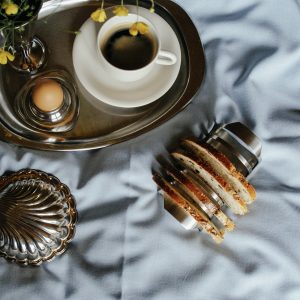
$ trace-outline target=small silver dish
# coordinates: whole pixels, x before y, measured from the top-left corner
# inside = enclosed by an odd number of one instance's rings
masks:
[[[15,112],[21,121],[31,128],[38,130],[50,132],[63,132],[71,130],[75,125],[79,115],[79,100],[77,96],[76,86],[73,79],[69,73],[63,70],[53,70],[51,71],[44,72],[35,76],[24,85],[16,96],[15,103]],[[59,83],[63,90],[64,97],[62,105],[56,109],[48,112],[42,111],[37,107],[34,104],[32,100],[32,91],[37,82],[46,79],[50,79]]]
[[[67,186],[61,183],[56,177],[37,170],[25,169],[8,176],[4,176],[0,177],[0,255],[9,261],[18,263],[24,265],[39,265],[44,262],[52,260],[58,255],[63,253],[74,236],[77,217],[77,213],[74,199]]]

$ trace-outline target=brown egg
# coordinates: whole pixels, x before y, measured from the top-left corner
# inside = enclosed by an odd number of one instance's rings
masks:
[[[38,82],[37,83],[33,89],[32,95],[32,99],[35,106],[42,111],[47,112],[53,111],[61,106],[64,98],[63,90],[60,84],[54,80],[50,79],[45,79]]]

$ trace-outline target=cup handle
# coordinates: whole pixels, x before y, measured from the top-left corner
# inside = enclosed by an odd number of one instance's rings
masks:
[[[155,62],[158,64],[163,65],[172,65],[176,63],[177,61],[177,59],[176,55],[168,51],[162,50],[160,50],[158,54],[158,56]]]

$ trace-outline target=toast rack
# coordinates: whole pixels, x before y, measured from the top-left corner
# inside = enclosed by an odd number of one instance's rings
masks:
[[[242,173],[248,180],[254,173],[261,160],[262,144],[260,140],[250,129],[240,122],[233,123],[225,124],[215,126],[203,141],[205,141],[219,151],[226,155],[240,173]],[[170,202],[164,199],[164,207],[185,229],[189,230],[198,228],[197,221],[183,209],[177,205]],[[222,201],[216,193],[206,184],[202,181],[202,187],[205,192],[212,199],[222,205]],[[212,215],[208,216],[212,218]]]
[[[56,177],[38,170],[25,169],[9,175],[0,177],[0,255],[9,261],[18,263],[24,265],[39,265],[44,262],[50,261],[64,252],[75,234],[75,224],[77,220],[77,213],[75,205],[75,201],[67,186],[59,181]]]

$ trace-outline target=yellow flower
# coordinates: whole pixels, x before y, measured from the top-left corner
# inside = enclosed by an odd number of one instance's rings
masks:
[[[129,33],[133,36],[136,36],[138,34],[137,23],[133,23],[129,29]]]
[[[148,25],[143,22],[135,22],[137,23],[133,23],[129,30],[129,31],[132,36],[136,36],[139,33],[143,35],[144,34],[148,32],[149,30],[149,29]]]
[[[102,23],[103,21],[104,23],[107,18],[105,10],[103,8],[99,8],[90,15],[92,16],[90,16],[93,21]]]
[[[14,15],[18,13],[19,7],[18,5],[13,3],[14,2],[3,2],[1,6],[1,8],[5,10],[6,15]]]
[[[128,14],[128,10],[125,6],[121,5],[122,6],[117,6],[113,11],[113,13],[117,16],[127,16]]]
[[[137,22],[137,28],[140,34],[142,34],[142,35],[147,33],[149,30],[148,25],[143,22]]]
[[[2,48],[0,48],[0,64],[7,64],[8,60],[13,61],[14,59],[14,54],[13,56],[10,52],[6,51]]]

